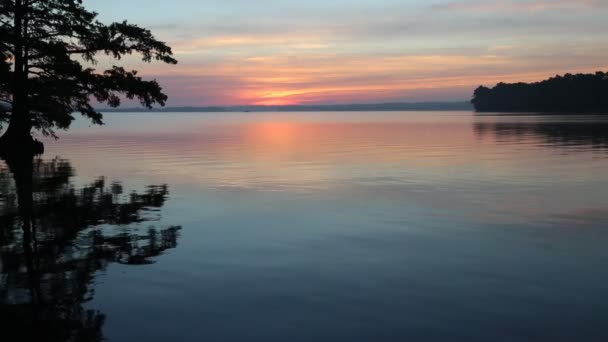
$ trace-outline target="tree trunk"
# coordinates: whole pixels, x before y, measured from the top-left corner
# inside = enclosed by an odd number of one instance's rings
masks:
[[[12,111],[10,121],[6,131],[0,139],[0,141],[8,143],[15,144],[14,147],[18,147],[19,143],[26,143],[32,141],[31,130],[32,129],[28,114],[26,110],[19,110],[15,106]]]
[[[0,154],[4,155],[11,154],[33,154],[42,153],[43,148],[42,145],[34,140],[31,135],[32,125],[27,104],[28,94],[28,76],[27,72],[28,66],[28,58],[27,47],[24,43],[27,39],[27,9],[22,0],[15,0],[14,29],[15,36],[14,49],[14,61],[13,84],[12,95],[13,99],[11,117],[9,125],[5,133],[0,139]]]
[[[0,157],[9,157],[12,155],[17,155],[32,156],[36,154],[42,154],[44,150],[43,144],[33,139],[31,132],[32,127],[27,112],[18,113],[13,111],[9,125],[6,131],[2,137],[0,137]]]

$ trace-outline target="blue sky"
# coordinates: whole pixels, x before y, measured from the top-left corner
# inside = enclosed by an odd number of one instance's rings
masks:
[[[456,100],[467,100],[477,85],[491,85],[500,81],[536,81],[556,74],[608,70],[608,0],[472,0],[456,1],[336,0],[332,1],[226,0],[201,1],[177,0],[170,2],[150,0],[86,0],[85,5],[97,11],[104,22],[128,19],[152,30],[156,36],[171,45],[180,62],[179,66],[143,65],[130,57],[125,62],[131,67],[141,70],[146,77],[157,78],[170,96],[170,105],[278,104]]]

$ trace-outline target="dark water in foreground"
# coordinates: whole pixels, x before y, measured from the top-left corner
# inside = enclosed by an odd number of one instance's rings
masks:
[[[105,127],[89,127],[82,122],[58,141],[47,144],[47,153],[32,165],[33,179],[14,178],[6,164],[0,164],[0,341],[9,340],[9,333],[19,332],[24,340],[36,334],[46,341],[80,340],[139,341],[608,341],[608,118],[540,116],[474,116],[469,113],[440,113],[138,114],[110,114]]]

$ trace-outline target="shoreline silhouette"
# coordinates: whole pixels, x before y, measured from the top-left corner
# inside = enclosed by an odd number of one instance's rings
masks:
[[[517,83],[509,84],[501,82],[491,89],[480,85],[474,92],[474,96],[471,101],[477,112],[542,113],[608,113],[608,73],[599,71],[594,74],[566,74],[562,76],[556,76],[540,82],[532,83]]]

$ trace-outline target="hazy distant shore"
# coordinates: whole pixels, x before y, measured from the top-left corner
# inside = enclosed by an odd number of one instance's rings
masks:
[[[436,102],[414,103],[393,103],[371,104],[322,105],[304,105],[282,106],[228,106],[198,107],[168,107],[149,110],[142,108],[120,108],[116,109],[112,108],[100,108],[99,110],[105,112],[245,112],[249,111],[254,112],[288,112],[331,111],[450,111],[473,110],[473,104],[463,101],[461,102]]]

